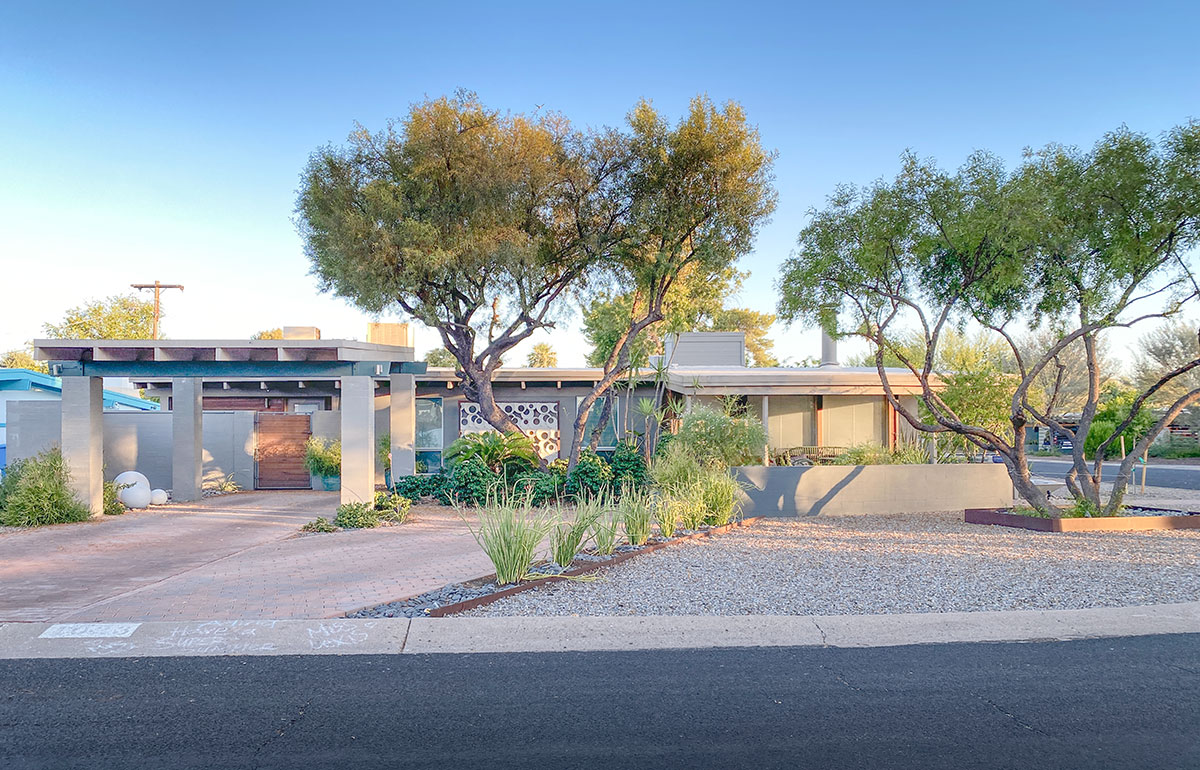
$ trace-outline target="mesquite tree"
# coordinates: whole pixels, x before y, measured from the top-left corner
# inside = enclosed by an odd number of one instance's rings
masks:
[[[1099,447],[1092,466],[1084,458],[1084,442],[1099,406],[1102,361],[1098,339],[1105,330],[1176,316],[1200,295],[1190,253],[1200,241],[1200,124],[1190,122],[1167,133],[1159,144],[1124,128],[1106,135],[1088,152],[1054,145],[1026,156],[1016,169],[1007,172],[995,157],[979,152],[954,174],[908,156],[898,178],[863,189],[841,187],[804,229],[779,281],[781,317],[817,323],[835,335],[858,335],[870,341],[887,398],[908,423],[923,432],[956,434],[1003,459],[1019,494],[1038,510],[1051,511],[1048,495],[1033,484],[1026,458],[1025,426],[1038,422],[1073,442],[1073,462],[1065,481],[1074,498],[1107,515],[1119,510],[1136,459],[1181,410],[1200,399],[1200,387],[1179,392],[1120,465],[1109,500],[1101,500],[1102,458],[1109,444],[1163,391],[1200,365],[1200,357],[1181,361],[1141,386],[1127,417]],[[1009,404],[1009,431],[999,431],[966,421],[940,398],[933,370],[939,343],[949,328],[974,322],[998,334],[1014,353],[1017,375]],[[1081,344],[1087,367],[1087,385],[1077,426],[1072,429],[1059,420],[1054,387],[1045,399],[1035,398],[1035,384],[1052,378],[1060,356]],[[921,382],[921,414],[907,408],[892,393],[883,359],[890,353]],[[1028,329],[1050,330],[1050,344],[1032,352],[1017,340]],[[897,342],[911,329],[918,331],[919,353]]]
[[[574,437],[569,463],[573,467],[583,446],[594,443],[612,411],[613,399],[606,398],[591,442],[585,441],[586,427],[593,405],[629,373],[641,334],[664,319],[664,304],[682,275],[693,281],[727,281],[726,273],[735,261],[751,250],[755,234],[774,209],[776,200],[772,174],[773,154],[763,149],[756,129],[748,123],[740,105],[731,102],[719,109],[706,98],[693,98],[687,114],[673,126],[645,100],[629,114],[628,157],[624,187],[627,197],[619,234],[610,257],[604,261],[600,282],[625,296],[624,317],[614,324],[610,351],[602,363],[604,372],[589,393],[582,398],[573,428]]]
[[[396,308],[439,331],[445,349],[454,357],[466,397],[479,405],[481,416],[502,433],[518,429],[495,401],[491,381],[505,354],[540,329],[552,327],[560,302],[608,252],[625,198],[613,190],[626,160],[624,139],[613,131],[578,132],[558,115],[505,115],[486,108],[473,93],[463,93],[415,104],[404,118],[375,135],[360,127],[343,147],[324,146],[313,154],[304,172],[297,205],[297,225],[320,286],[373,313]]]

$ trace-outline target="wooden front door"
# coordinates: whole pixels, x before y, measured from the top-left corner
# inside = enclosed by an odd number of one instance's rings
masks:
[[[311,489],[311,479],[304,463],[305,445],[311,433],[310,415],[304,414],[277,414],[258,412],[256,416],[257,447],[256,452],[256,489]]]

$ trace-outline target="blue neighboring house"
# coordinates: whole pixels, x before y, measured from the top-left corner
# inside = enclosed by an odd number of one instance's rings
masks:
[[[7,404],[11,401],[46,400],[61,400],[62,386],[60,378],[25,369],[8,369],[0,368],[0,469],[6,466],[6,440]],[[103,405],[105,409],[148,411],[160,410],[160,405],[156,402],[105,389],[103,396]]]

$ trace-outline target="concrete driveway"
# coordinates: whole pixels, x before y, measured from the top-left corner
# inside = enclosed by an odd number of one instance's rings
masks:
[[[126,621],[336,617],[358,608],[412,596],[450,583],[490,575],[492,567],[461,521],[450,510],[435,506],[418,506],[409,522],[397,527],[297,537],[299,526],[321,514],[331,519],[338,500],[332,492],[249,492],[81,523],[0,534],[0,621]]]

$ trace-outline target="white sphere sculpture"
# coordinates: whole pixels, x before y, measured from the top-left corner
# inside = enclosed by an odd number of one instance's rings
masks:
[[[136,471],[130,470],[121,473],[115,477],[114,483],[119,486],[125,485],[140,486],[148,490],[152,489],[146,476]]]
[[[121,502],[131,509],[140,509],[148,507],[151,502],[151,491],[148,487],[138,486],[134,486],[123,490],[121,496]]]
[[[151,492],[150,505],[162,505],[167,503],[168,499],[168,495],[166,491],[162,489],[153,489]]]

